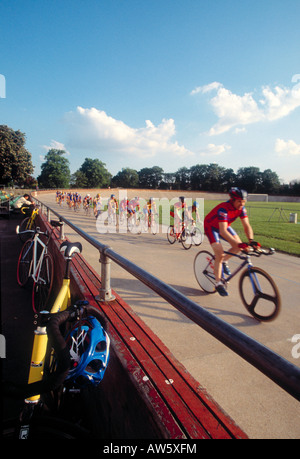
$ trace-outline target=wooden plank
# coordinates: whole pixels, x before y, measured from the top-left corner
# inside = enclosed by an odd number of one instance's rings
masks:
[[[95,301],[101,286],[100,277],[96,272],[80,254],[73,258],[71,270],[73,276],[83,295],[90,303],[99,307],[110,324],[109,333],[114,345],[127,370],[135,380],[138,388],[142,393],[149,409],[155,412],[165,430],[165,438],[212,438],[216,439],[233,438],[247,438],[244,432],[222,410],[200,385],[174,357],[169,350],[135,313],[125,301],[114,291],[116,300],[108,303]],[[59,233],[55,230],[54,234],[55,246],[60,246]]]
[[[179,421],[186,430],[190,438],[237,438],[245,438],[245,435],[223,411],[212,400],[192,377],[187,378],[187,373],[183,366],[176,361],[169,351],[158,338],[138,317],[116,292],[113,292],[116,297],[115,301],[109,303],[109,307],[102,309],[121,333],[125,343],[132,351],[144,369],[155,382],[157,388],[167,400]],[[84,273],[89,290],[96,296],[100,287],[100,280],[97,274],[82,257],[77,257],[78,268]],[[173,381],[172,385],[166,382]],[[167,383],[167,391],[165,386]]]

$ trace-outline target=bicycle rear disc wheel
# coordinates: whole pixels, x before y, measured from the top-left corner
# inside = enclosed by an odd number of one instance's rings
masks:
[[[170,244],[174,244],[176,241],[176,234],[174,228],[174,226],[169,226],[167,233],[167,238]]]
[[[196,256],[194,260],[194,271],[196,279],[201,289],[207,293],[213,293],[216,291],[215,288],[214,262],[214,256],[210,252],[206,251],[200,251]]]
[[[28,281],[30,276],[30,272],[32,264],[33,252],[33,244],[32,240],[27,240],[24,244],[21,250],[18,261],[17,268],[17,281],[20,286],[23,287],[27,284]]]
[[[249,313],[255,318],[260,321],[265,321],[265,322],[274,320],[279,314],[281,307],[281,301],[280,294],[276,285],[272,278],[262,269],[256,267],[252,267],[242,272],[239,282],[239,289],[242,301]]]
[[[53,266],[54,266],[52,257],[49,253],[44,256],[41,267],[38,281],[33,283],[32,300],[32,304],[33,310],[36,314],[42,310],[47,308],[47,304],[49,299],[52,287],[53,281],[53,270],[54,272]]]

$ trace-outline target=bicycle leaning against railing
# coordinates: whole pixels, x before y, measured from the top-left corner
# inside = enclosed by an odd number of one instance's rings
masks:
[[[25,399],[19,419],[15,422],[6,424],[3,430],[4,438],[31,439],[80,439],[90,436],[90,432],[82,424],[82,412],[75,413],[71,421],[59,415],[66,398],[80,395],[87,387],[91,390],[99,385],[103,378],[108,365],[110,350],[110,339],[105,330],[105,322],[100,310],[90,305],[84,300],[78,301],[75,305],[71,306],[70,277],[70,264],[73,257],[82,251],[82,244],[64,241],[60,247],[66,261],[65,273],[63,277],[61,288],[50,311],[42,311],[35,317],[37,324],[35,332],[28,380],[27,384],[19,385],[9,382],[3,384],[4,394],[8,397]],[[50,412],[51,416],[46,414]]]
[[[271,248],[267,251],[261,248],[253,248],[247,244],[243,244],[242,254],[230,254],[242,261],[232,274],[226,276],[222,266],[222,273],[221,280],[226,288],[231,279],[235,276],[246,266],[245,270],[241,272],[239,283],[239,292],[243,303],[249,313],[256,319],[260,321],[270,321],[275,319],[279,314],[281,307],[281,300],[279,291],[274,281],[269,274],[260,268],[252,266],[251,257],[259,257],[262,255],[273,255],[276,251]],[[194,260],[194,271],[197,282],[204,292],[209,293],[216,293],[216,284],[214,272],[214,255],[207,251],[200,251],[196,256]],[[224,253],[229,254],[226,250]]]
[[[27,233],[27,231],[31,231],[35,229],[36,227],[36,216],[37,218],[39,212],[39,208],[35,207],[23,206],[21,209],[21,214],[22,212],[25,217],[22,221],[19,226],[19,237],[22,242],[26,242],[26,241],[31,235],[31,233]]]
[[[52,256],[48,250],[48,246],[53,229],[49,235],[48,232],[42,232],[38,226],[31,230],[22,231],[18,225],[16,229],[17,234],[31,237],[24,244],[20,252],[17,267],[17,282],[21,287],[25,287],[30,279],[33,279],[32,296],[32,303],[33,311],[36,313],[47,307],[47,303],[49,299],[53,282],[53,276],[54,264]],[[47,242],[43,242],[41,238],[42,236],[46,238]]]

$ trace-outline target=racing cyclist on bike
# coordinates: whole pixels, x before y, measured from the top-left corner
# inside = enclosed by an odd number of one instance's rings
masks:
[[[221,238],[227,241],[231,246],[229,252],[236,255],[243,248],[243,244],[240,238],[230,225],[239,217],[242,223],[244,231],[251,245],[255,247],[260,245],[253,241],[253,231],[249,221],[245,205],[248,195],[246,191],[236,187],[232,187],[229,192],[230,200],[226,202],[221,203],[211,210],[204,220],[204,230],[214,252],[215,258],[214,271],[216,283],[216,289],[221,296],[227,296],[228,294],[221,280],[222,266],[225,274],[230,275],[230,270],[227,262],[231,255],[229,254],[225,255],[220,239]]]

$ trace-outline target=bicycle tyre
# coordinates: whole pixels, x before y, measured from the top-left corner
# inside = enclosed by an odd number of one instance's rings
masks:
[[[33,252],[33,240],[29,240],[24,243],[24,244],[20,252],[20,253],[17,266],[17,281],[20,286],[23,287],[27,284],[29,279],[30,275],[29,275],[32,264]]]
[[[185,250],[189,250],[191,248],[192,244],[192,238],[191,234],[189,230],[183,229],[180,239],[183,246]]]
[[[159,227],[159,223],[155,221],[155,218],[151,223],[151,231],[153,235],[156,235],[158,232]]]
[[[268,322],[274,320],[280,312],[281,308],[281,300],[279,291],[275,283],[268,273],[260,268],[254,267],[246,268],[241,274],[239,282],[239,290],[242,301],[248,312],[256,319],[263,322]],[[256,292],[253,291],[253,281],[255,284],[255,288]],[[250,273],[255,275],[250,277]]]
[[[19,236],[20,240],[24,243],[29,239],[32,237],[32,233],[28,233],[22,234],[23,231],[35,229],[36,227],[35,220],[31,221],[31,217],[27,217],[23,219],[19,227]]]
[[[167,232],[167,237],[168,241],[170,244],[174,244],[176,241],[176,234],[174,228],[174,226],[169,226]]]
[[[53,283],[54,265],[52,257],[50,253],[44,255],[41,267],[38,281],[33,283],[32,298],[32,307],[34,312],[37,313],[44,309],[47,309],[47,305],[51,292]]]
[[[215,288],[214,263],[215,258],[210,252],[206,251],[200,251],[196,256],[194,260],[194,273],[197,281],[202,290],[208,294],[215,293],[216,289]]]
[[[203,241],[203,234],[201,230],[197,227],[195,227],[192,231],[191,233],[192,237],[192,243],[197,247],[201,245]]]

